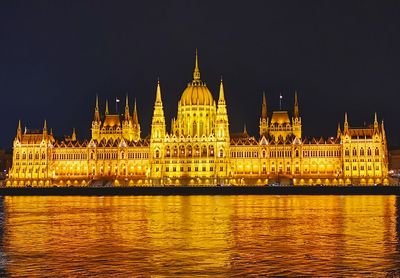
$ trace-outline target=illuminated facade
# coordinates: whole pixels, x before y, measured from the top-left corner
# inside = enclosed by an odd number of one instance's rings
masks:
[[[34,186],[65,185],[103,185],[108,182],[118,185],[140,186],[177,185],[259,185],[275,183],[283,183],[299,185],[308,184],[387,184],[388,161],[386,137],[383,121],[379,124],[376,114],[372,125],[361,128],[350,128],[346,113],[342,130],[339,124],[336,136],[327,139],[319,138],[308,139],[302,136],[302,122],[299,111],[299,105],[296,92],[292,118],[287,111],[273,111],[269,118],[265,94],[263,95],[261,114],[259,125],[259,137],[250,136],[247,131],[237,134],[230,134],[228,114],[222,79],[217,102],[205,83],[201,81],[197,55],[192,80],[184,91],[178,103],[177,117],[171,120],[171,131],[167,133],[160,83],[157,83],[156,94],[150,137],[142,138],[136,102],[131,117],[128,97],[126,97],[124,115],[110,114],[106,101],[104,117],[100,115],[99,102],[97,97],[92,125],[92,139],[78,142],[75,132],[68,138],[57,141],[48,130],[46,122],[41,132],[22,132],[20,121],[13,145],[13,164],[6,184],[11,186],[30,185]]]

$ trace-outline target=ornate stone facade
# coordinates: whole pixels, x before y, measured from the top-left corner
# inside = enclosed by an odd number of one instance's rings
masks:
[[[268,116],[266,97],[263,95],[258,137],[250,136],[246,130],[238,134],[230,134],[228,114],[223,83],[221,79],[218,101],[216,102],[206,84],[201,81],[198,60],[196,52],[195,68],[192,80],[184,91],[178,104],[177,117],[172,119],[171,130],[167,133],[165,121],[160,83],[157,83],[155,102],[150,137],[142,138],[136,103],[131,117],[128,96],[126,100],[124,116],[110,114],[107,101],[103,118],[100,114],[98,97],[96,100],[94,118],[92,122],[92,139],[78,142],[74,131],[71,137],[61,140],[56,140],[45,124],[41,132],[23,132],[19,121],[17,133],[13,145],[13,163],[7,182],[7,186],[18,186],[27,185],[36,186],[69,185],[81,186],[102,185],[106,180],[116,185],[138,186],[175,185],[261,185],[275,183],[301,185],[327,184],[331,185],[348,184],[388,184],[388,155],[385,131],[383,121],[379,124],[376,114],[372,125],[361,128],[350,128],[346,113],[342,132],[340,124],[336,136],[325,139],[302,137],[302,123],[299,111],[299,105],[296,92],[293,113],[291,119],[288,111],[274,111]]]

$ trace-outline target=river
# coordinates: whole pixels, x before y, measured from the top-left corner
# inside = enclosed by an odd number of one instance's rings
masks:
[[[190,277],[202,276],[221,277],[276,276],[372,276],[377,277],[400,276],[400,199],[394,196],[216,196],[78,197],[0,197],[0,275],[14,277]]]

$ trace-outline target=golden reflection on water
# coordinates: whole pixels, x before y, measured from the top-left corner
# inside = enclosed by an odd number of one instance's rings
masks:
[[[4,197],[1,201],[3,214],[1,244],[1,275],[34,277],[32,276],[86,277],[95,275],[104,277],[167,276],[171,277],[205,275],[216,277],[227,276],[249,276],[253,274],[278,275],[332,275],[337,276],[354,275],[371,275],[375,276],[400,275],[399,198],[392,196],[187,196],[160,197]]]

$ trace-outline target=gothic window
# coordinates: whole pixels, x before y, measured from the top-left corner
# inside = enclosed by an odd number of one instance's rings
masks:
[[[347,148],[345,151],[345,156],[349,156],[349,150]]]
[[[29,157],[28,155],[29,160],[32,160],[32,153],[29,153]]]
[[[375,150],[375,155],[379,155],[379,149],[377,147]]]
[[[193,123],[193,136],[196,136],[197,134],[197,125],[195,120]]]
[[[219,152],[219,157],[221,157],[222,158],[224,154],[223,150],[221,148]]]
[[[364,154],[364,149],[362,147],[360,150],[360,155],[363,156]]]
[[[20,157],[19,153],[17,151],[16,156],[17,161]]]
[[[296,157],[299,157],[299,150],[296,149],[295,154]]]
[[[157,149],[155,153],[155,158],[159,158],[160,156],[160,151]]]
[[[208,147],[204,146],[202,148],[202,153],[200,154],[204,157],[207,156],[207,148]]]
[[[214,156],[214,148],[215,147],[211,146],[209,148],[209,154],[210,156]]]
[[[371,148],[368,148],[367,153],[368,156],[371,156],[372,154]]]
[[[355,148],[353,148],[353,153],[352,151],[353,156],[356,156],[357,154],[357,152]]]
[[[46,156],[44,152],[42,153],[42,157],[40,158],[45,159]]]

